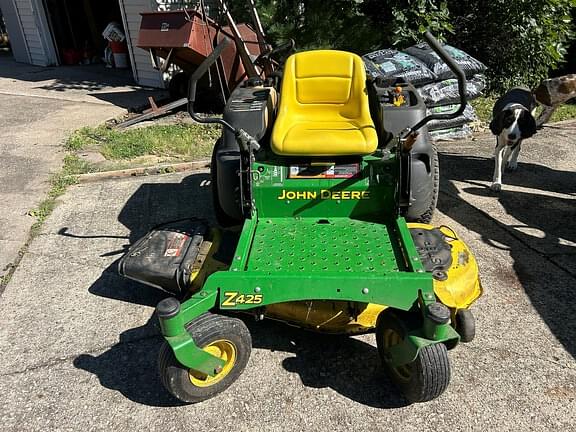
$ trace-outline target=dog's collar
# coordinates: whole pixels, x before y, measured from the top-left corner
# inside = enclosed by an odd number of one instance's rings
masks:
[[[510,103],[506,105],[505,105],[503,109],[503,111],[510,109],[521,109],[525,111],[529,111],[525,106],[519,103]]]

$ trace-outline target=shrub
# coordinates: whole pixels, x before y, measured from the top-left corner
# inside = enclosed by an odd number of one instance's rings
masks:
[[[363,12],[380,31],[380,42],[386,46],[397,46],[401,48],[408,46],[420,40],[423,32],[428,28],[439,40],[445,40],[447,35],[453,31],[447,1],[438,2],[431,0],[392,0],[388,1],[376,0],[364,0],[361,7]]]
[[[380,39],[378,32],[373,29],[365,16],[361,13],[358,1],[354,0],[255,0],[258,11],[269,41],[277,43],[290,39],[296,40],[296,50],[324,48],[329,49],[342,49],[362,54],[378,46]],[[237,21],[243,20],[252,22],[247,12],[246,0],[233,0],[228,3]]]
[[[534,86],[554,69],[561,65],[566,56],[566,49],[574,38],[572,16],[576,8],[576,0],[388,0],[255,0],[265,29],[273,42],[293,38],[296,42],[297,49],[332,48],[348,50],[362,54],[375,49],[394,46],[404,48],[419,40],[423,31],[428,29],[439,38],[467,51],[489,67],[490,88],[495,91],[501,91],[512,86],[522,84]],[[229,4],[237,21],[250,20],[244,0],[230,0]]]
[[[488,73],[492,90],[502,91],[515,85],[523,84],[533,87],[541,80],[547,77],[551,69],[557,68],[562,62],[566,54],[566,47],[574,36],[571,14],[576,6],[576,0],[492,0],[488,2],[484,0],[469,0],[465,2],[451,0],[449,4],[450,11],[453,17],[454,33],[447,39],[453,44],[460,47],[476,56],[489,67]]]

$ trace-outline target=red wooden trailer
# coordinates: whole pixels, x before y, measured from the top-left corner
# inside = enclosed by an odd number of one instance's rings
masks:
[[[138,46],[149,51],[153,62],[159,57],[165,60],[162,66],[155,64],[158,68],[165,68],[171,64],[177,65],[185,72],[192,73],[201,62],[212,52],[213,48],[225,37],[235,40],[234,33],[229,26],[221,26],[208,17],[204,18],[201,13],[194,10],[180,10],[178,11],[141,13],[142,19],[139,35]],[[212,70],[223,77],[222,84],[228,94],[249,75],[252,60],[260,54],[261,50],[256,32],[247,24],[238,24],[237,28],[242,40],[235,44],[229,44],[224,50],[218,62],[218,70]],[[250,58],[250,64],[246,67],[246,61],[243,62],[238,47],[239,42],[243,43]]]

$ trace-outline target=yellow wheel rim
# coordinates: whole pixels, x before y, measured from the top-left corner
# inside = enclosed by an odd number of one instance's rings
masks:
[[[210,376],[194,370],[189,369],[189,377],[192,384],[198,387],[209,387],[219,382],[228,375],[235,365],[237,356],[236,346],[231,342],[227,340],[218,340],[209,344],[203,348],[204,351],[224,361],[225,363],[221,370],[215,376]]]
[[[383,333],[383,342],[385,348],[390,348],[398,344],[402,341],[401,335],[392,329],[385,329]],[[406,382],[410,380],[412,376],[412,368],[410,363],[405,365],[397,366],[391,368],[398,379],[404,382]]]

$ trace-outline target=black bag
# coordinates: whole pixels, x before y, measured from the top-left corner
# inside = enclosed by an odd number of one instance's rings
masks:
[[[416,86],[427,84],[436,80],[435,74],[428,69],[424,63],[417,59],[405,53],[400,52],[393,49],[383,49],[363,55],[362,57],[366,66],[367,74],[373,78],[383,77],[384,78],[402,78]]]
[[[471,128],[466,124],[460,126],[451,128],[434,130],[429,132],[431,138],[434,142],[439,141],[452,141],[472,138],[473,132]]]
[[[403,51],[420,60],[441,80],[455,77],[455,75],[439,56],[425,43],[421,43],[408,48]],[[466,77],[471,77],[476,74],[483,73],[486,69],[485,65],[463,51],[449,45],[444,45],[444,48],[465,73]]]
[[[454,119],[436,120],[430,121],[427,126],[429,130],[447,129],[464,125],[470,122],[478,120],[478,118],[474,109],[471,105],[467,104],[463,113]],[[433,107],[427,109],[427,114],[440,114],[451,113],[457,110],[459,106],[457,103],[453,105],[448,105]]]
[[[167,291],[173,294],[179,295],[187,291],[191,284],[190,277],[204,239],[209,234],[209,228],[206,222],[198,219],[187,219],[167,223],[156,227],[133,245],[119,262],[119,273],[123,276]]]
[[[457,79],[451,78],[439,82],[425,85],[417,89],[423,99],[425,104],[429,107],[459,103],[460,99]],[[471,100],[481,96],[486,86],[486,77],[481,74],[477,74],[467,81],[466,88],[466,99]]]

